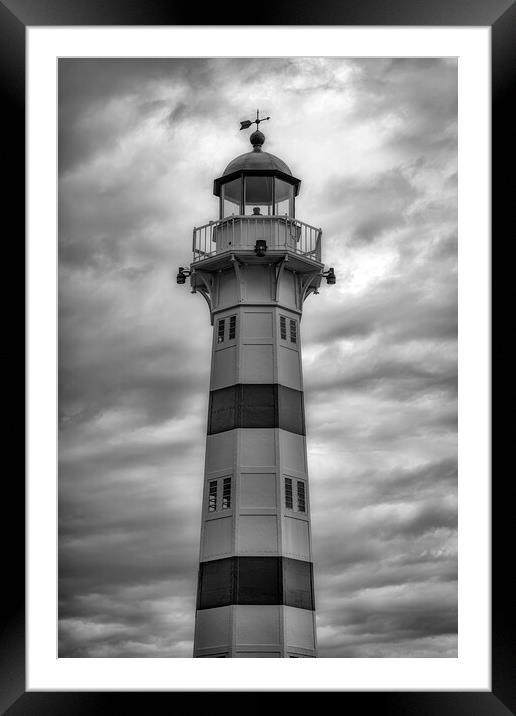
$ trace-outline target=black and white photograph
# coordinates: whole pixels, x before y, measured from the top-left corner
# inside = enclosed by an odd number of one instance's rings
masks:
[[[58,377],[59,657],[334,658],[457,658],[457,58],[300,57],[256,58],[66,58],[58,60]]]

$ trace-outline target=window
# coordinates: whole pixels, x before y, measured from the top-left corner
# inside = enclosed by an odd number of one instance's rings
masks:
[[[231,505],[231,477],[227,477],[229,478],[224,478],[223,482],[222,505],[222,510],[230,509]]]
[[[305,489],[304,481],[297,481],[297,503],[299,512],[306,512]]]
[[[294,489],[294,482],[292,478],[286,477],[284,478],[285,484],[285,507],[290,510],[294,510],[294,504],[296,504],[296,511],[302,513],[306,513],[306,490],[304,481],[300,480],[295,480],[295,492]]]
[[[282,340],[286,340],[287,336],[286,329],[286,317],[284,316],[280,316],[280,336]]]
[[[289,319],[289,334],[290,342],[297,343],[297,321],[294,319]],[[287,340],[287,318],[284,316],[280,316],[280,336],[281,340]]]
[[[284,215],[286,214],[292,218],[294,215],[294,186],[280,179],[275,178],[275,200],[274,215]]]
[[[227,510],[231,509],[232,505],[231,499],[232,495],[232,480],[231,476],[220,480],[213,480],[209,482],[208,489],[208,512],[212,513],[219,510]],[[222,498],[218,503],[217,496],[221,488],[222,490]]]
[[[273,177],[265,176],[247,176],[245,179],[245,191],[244,211],[245,215],[252,215],[255,208],[259,209],[259,215],[271,215],[273,212]]]
[[[229,317],[229,340],[231,340],[235,339],[236,333],[236,315]]]
[[[210,481],[209,486],[208,509],[209,512],[214,512],[217,508],[217,481]]]
[[[221,343],[224,342],[225,326],[225,319],[220,319],[218,322],[218,326],[217,343]]]
[[[291,319],[290,320],[290,342],[295,343],[297,342],[297,325],[295,320]]]
[[[221,219],[233,215],[239,215],[241,212],[242,190],[242,180],[239,178],[226,183],[222,186],[221,193]]]
[[[224,318],[218,321],[217,326],[217,343],[220,344],[224,342],[226,338],[226,319]],[[228,318],[229,327],[227,336],[228,340],[234,340],[236,336],[236,314]]]
[[[285,505],[287,509],[293,509],[293,499],[292,478],[285,478]]]

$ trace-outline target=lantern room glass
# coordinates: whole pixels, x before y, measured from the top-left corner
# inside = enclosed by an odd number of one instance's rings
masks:
[[[220,202],[220,219],[239,215],[284,216],[295,217],[295,186],[288,182],[273,176],[245,175],[221,185]]]
[[[221,198],[221,219],[233,215],[239,215],[241,212],[242,188],[242,180],[240,177],[232,181],[226,183],[222,185]]]
[[[273,185],[274,179],[270,176],[245,176],[244,195],[244,215],[251,215],[256,214],[265,215],[273,215]]]
[[[290,217],[294,217],[294,186],[278,178],[275,178],[274,195],[275,204],[274,209],[274,215],[287,215]]]

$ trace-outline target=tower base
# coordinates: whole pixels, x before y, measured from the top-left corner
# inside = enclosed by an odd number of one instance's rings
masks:
[[[315,611],[280,605],[243,605],[239,604],[200,610],[196,613],[196,629],[194,658],[313,658],[317,657],[315,643]]]

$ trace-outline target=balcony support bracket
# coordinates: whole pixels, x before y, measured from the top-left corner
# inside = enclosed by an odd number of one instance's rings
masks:
[[[275,265],[274,270],[275,278],[273,288],[273,299],[276,303],[279,299],[279,288],[281,276],[283,272],[285,265],[288,260],[288,254],[284,254],[281,260]]]

